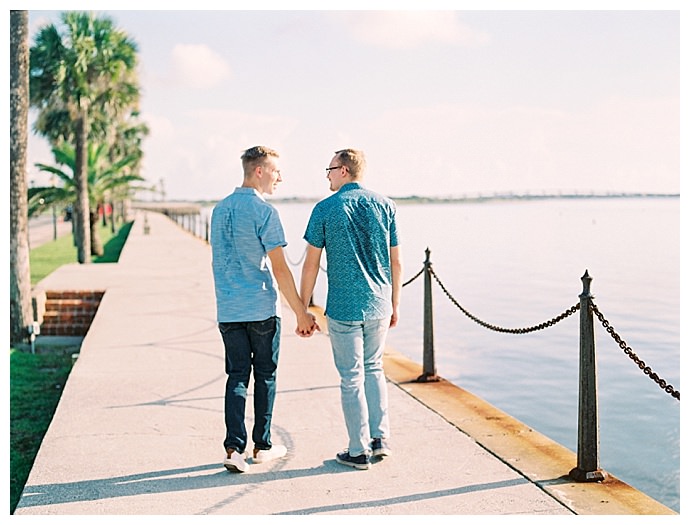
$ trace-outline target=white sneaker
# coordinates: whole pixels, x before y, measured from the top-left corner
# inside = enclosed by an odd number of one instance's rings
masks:
[[[228,471],[235,472],[245,472],[249,469],[249,465],[246,462],[245,458],[245,454],[242,454],[237,451],[233,450],[233,449],[228,449],[229,454],[224,460],[223,464]]]
[[[286,447],[282,445],[273,445],[271,449],[265,450],[254,449],[253,460],[254,463],[261,463],[269,461],[280,458],[286,455],[287,451]]]

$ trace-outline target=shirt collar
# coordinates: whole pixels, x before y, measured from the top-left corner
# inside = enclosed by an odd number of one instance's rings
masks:
[[[257,190],[255,188],[243,187],[236,187],[235,189],[235,193],[246,194],[254,193],[256,196],[265,201],[265,197]]]
[[[359,182],[350,182],[345,184],[338,190],[340,191],[344,191],[357,189],[361,188],[361,186]]]

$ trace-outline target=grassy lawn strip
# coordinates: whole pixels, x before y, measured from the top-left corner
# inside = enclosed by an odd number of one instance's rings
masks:
[[[10,510],[12,514],[18,502],[44,435],[49,425],[72,366],[71,352],[78,351],[78,347],[44,354],[31,354],[30,352],[10,349]]]
[[[47,430],[72,366],[72,354],[79,351],[79,347],[55,347],[32,354],[27,344],[20,348],[10,348],[10,513],[13,514],[18,502],[44,435]],[[69,234],[30,250],[31,282],[33,286],[62,265],[77,262],[77,251]],[[114,235],[109,226],[101,226],[100,233],[104,246],[104,256],[91,258],[94,263],[117,262],[133,223],[125,223]]]
[[[62,265],[77,262],[77,250],[70,233],[55,240],[37,247],[30,251],[31,283],[32,287]],[[92,257],[93,263],[117,262],[123,247],[133,223],[129,222],[123,225],[116,234],[112,233],[110,226],[99,226],[99,231],[104,247],[104,255],[99,257]]]

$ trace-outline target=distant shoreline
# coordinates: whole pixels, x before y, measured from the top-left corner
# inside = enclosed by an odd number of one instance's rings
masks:
[[[514,194],[510,193],[498,194],[448,197],[428,197],[412,195],[413,196],[396,197],[390,196],[397,204],[435,204],[458,203],[476,203],[496,201],[511,201],[522,200],[526,201],[564,199],[628,199],[651,198],[680,198],[680,193],[598,193],[583,194],[579,193],[543,194]],[[176,208],[186,205],[193,205],[203,207],[213,207],[219,200],[197,200],[191,201],[187,200],[153,201],[135,201],[135,207],[148,208],[164,208],[172,206]],[[293,197],[277,198],[271,197],[266,199],[273,203],[285,204],[296,203],[316,203],[324,197]]]
[[[560,199],[608,199],[631,198],[680,198],[680,193],[599,193],[583,194],[579,193],[543,194],[514,194],[510,193],[500,194],[493,194],[470,196],[441,197],[409,196],[388,196],[397,203],[450,203],[483,202],[501,200],[537,200]],[[298,197],[275,198],[269,197],[270,202],[281,203],[317,203],[322,198]],[[196,201],[200,204],[213,205],[218,201]]]
[[[465,203],[484,202],[502,200],[510,201],[515,200],[542,200],[565,199],[610,199],[633,198],[680,198],[680,193],[625,193],[585,194],[544,194],[540,195],[532,194],[500,194],[454,197],[422,197],[418,196],[402,197],[390,197],[395,201],[399,203]]]

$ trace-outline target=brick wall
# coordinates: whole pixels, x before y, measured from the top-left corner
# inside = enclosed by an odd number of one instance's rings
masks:
[[[41,335],[77,336],[84,336],[89,328],[97,311],[104,293],[103,291],[45,291],[45,309],[42,317],[41,330]]]

